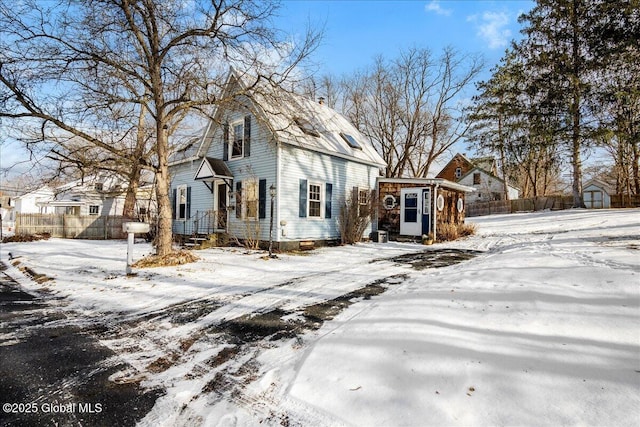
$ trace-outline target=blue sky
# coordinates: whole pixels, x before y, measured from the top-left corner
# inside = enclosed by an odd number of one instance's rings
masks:
[[[307,23],[317,27],[324,27],[325,32],[323,42],[312,58],[318,64],[320,74],[333,74],[339,76],[361,69],[370,64],[375,56],[381,54],[388,58],[395,58],[400,50],[412,47],[428,48],[436,53],[449,44],[462,52],[483,54],[487,62],[487,72],[483,75],[483,79],[489,75],[488,70],[499,61],[511,39],[520,37],[520,24],[516,21],[519,15],[533,8],[535,2],[527,0],[480,1],[463,0],[393,1],[335,1],[283,0],[280,21],[276,23],[289,33],[299,34]]]
[[[317,66],[318,73],[340,76],[366,67],[372,63],[374,57],[380,54],[390,59],[396,57],[400,50],[414,47],[431,49],[436,55],[443,47],[450,45],[465,53],[479,53],[484,56],[487,66],[480,78],[484,80],[489,77],[489,69],[500,60],[510,40],[520,36],[517,16],[533,8],[535,2],[528,0],[468,1],[460,0],[395,1],[283,0],[278,19],[274,19],[274,24],[283,31],[294,36],[304,34],[304,29],[307,24],[317,28],[324,27],[324,37],[322,43],[311,59]],[[0,147],[0,167],[5,168],[30,156],[15,143],[7,145],[7,136],[0,128],[0,138],[5,141]],[[29,170],[26,164],[18,168],[14,172]],[[0,182],[6,178],[0,175]]]

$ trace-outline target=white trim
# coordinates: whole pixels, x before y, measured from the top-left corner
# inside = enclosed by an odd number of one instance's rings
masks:
[[[175,221],[185,221],[189,218],[186,218],[187,210],[187,202],[188,204],[187,195],[187,184],[183,184],[176,187],[176,199],[174,202],[175,204],[174,209],[175,207],[176,216]],[[184,189],[185,203],[185,208],[184,217],[180,217],[180,198],[182,189]]]
[[[324,191],[325,187],[325,183],[308,181],[307,186],[307,218],[312,219],[324,219],[326,214],[324,205],[325,199]],[[313,202],[319,202],[320,206],[320,216],[311,216],[311,201],[312,203],[311,194],[311,186],[317,186],[319,189],[318,193],[319,195],[319,200],[314,199]]]
[[[228,153],[228,160],[237,160],[241,159],[245,157],[245,144],[244,137],[245,139],[244,131],[245,133],[244,122],[244,117],[243,119],[234,121],[229,124],[229,135],[230,141],[228,141],[229,152]],[[239,155],[233,156],[233,151],[235,144],[236,140],[236,136],[235,131],[236,126],[241,126],[242,130],[241,133],[242,137],[241,150],[241,154]]]
[[[382,178],[377,178],[378,182],[401,183],[414,184],[418,186],[432,185],[438,185],[442,187],[460,191],[469,192],[473,192],[477,191],[475,188],[453,182],[445,179],[439,178]]]

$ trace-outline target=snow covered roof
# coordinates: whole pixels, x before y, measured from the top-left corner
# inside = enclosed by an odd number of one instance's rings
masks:
[[[214,123],[221,123],[225,109],[240,105],[250,110],[259,122],[268,127],[278,142],[298,147],[379,167],[384,167],[386,163],[376,151],[370,141],[342,115],[329,107],[286,90],[268,81],[259,79],[250,84],[248,76],[242,76],[232,70],[226,85],[228,94],[234,95],[234,89],[247,97],[251,105],[247,105],[241,101],[224,106],[219,107],[203,134],[199,148],[195,153],[191,150],[173,158],[172,164],[204,157],[213,139]]]
[[[377,182],[382,182],[399,183],[397,182],[414,184],[420,186],[432,186],[436,185],[454,190],[466,192],[474,192],[477,190],[475,188],[454,182],[441,178],[384,178],[380,177]]]
[[[608,194],[611,195],[616,193],[615,188],[607,183],[603,181],[596,179],[592,179],[583,184],[583,189],[587,189],[589,186],[593,186],[599,188],[603,190]]]
[[[227,166],[223,160],[210,157],[204,157],[194,177],[195,180],[209,180],[215,178],[233,178],[233,174]]]

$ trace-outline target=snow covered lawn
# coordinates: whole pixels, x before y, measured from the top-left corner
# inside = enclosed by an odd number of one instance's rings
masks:
[[[278,260],[264,260],[261,253],[224,249],[199,250],[200,262],[179,267],[137,270],[137,277],[125,277],[126,242],[57,240],[3,245],[0,255],[6,264],[9,252],[26,266],[55,279],[40,286],[22,276],[23,287],[33,290],[45,286],[63,298],[60,308],[69,312],[69,322],[109,326],[101,340],[135,368],[119,374],[113,381],[141,380],[143,385],[167,389],[141,425],[281,425],[599,425],[638,425],[640,418],[640,210],[576,210],[471,218],[480,227],[477,235],[461,241],[427,247],[408,243],[366,244],[317,250],[307,255],[282,255]],[[242,343],[230,334],[230,321],[277,313],[285,323],[300,325],[307,309],[376,283],[388,288],[385,293],[354,303],[317,329],[302,328],[293,337],[245,339]],[[419,251],[447,248],[482,251],[476,258],[449,267],[418,270],[388,258]],[[135,260],[152,250],[146,244],[138,244]],[[22,275],[13,268],[8,272],[17,278]]]

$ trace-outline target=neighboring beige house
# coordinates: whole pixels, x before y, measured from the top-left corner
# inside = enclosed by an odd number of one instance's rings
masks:
[[[70,182],[53,189],[47,186],[15,198],[15,212],[22,214],[32,213],[101,216],[118,216],[123,214],[127,184],[125,180],[110,173],[103,172],[92,176]],[[156,206],[152,184],[143,182],[138,190],[136,210],[137,217],[146,218],[152,212],[156,211]]]
[[[54,213],[52,209],[45,204],[55,199],[55,192],[50,186],[45,186],[14,198],[14,210],[16,214],[43,214]]]
[[[476,192],[468,198],[468,203],[492,201],[501,200],[505,200],[504,180],[489,172],[479,167],[473,167],[456,182],[466,186],[475,188]],[[519,189],[511,185],[507,185],[508,191],[508,196],[509,200],[519,199]]]
[[[436,178],[447,179],[469,187],[473,187],[477,190],[466,199],[468,204],[506,199],[503,179],[497,176],[497,169],[494,157],[482,157],[469,159],[458,152],[436,176]],[[516,186],[508,185],[508,198],[512,200],[520,198],[520,191]]]

